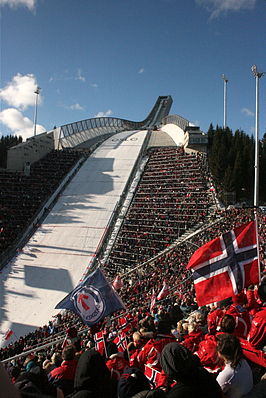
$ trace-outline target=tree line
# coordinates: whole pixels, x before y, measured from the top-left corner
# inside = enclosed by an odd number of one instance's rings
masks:
[[[22,138],[20,135],[19,137],[11,135],[6,135],[8,136],[2,136],[0,140],[0,168],[6,168],[7,158],[7,153],[8,149],[22,142]]]
[[[249,136],[241,130],[237,130],[233,133],[231,129],[227,128],[223,128],[218,126],[214,129],[213,125],[211,124],[208,131],[208,161],[210,170],[221,199],[225,203],[229,193],[235,194],[235,198],[236,202],[245,202],[250,205],[253,205],[254,187],[254,170],[255,148],[255,141],[253,136]],[[266,132],[263,137],[259,142],[259,198],[260,204],[266,204]]]

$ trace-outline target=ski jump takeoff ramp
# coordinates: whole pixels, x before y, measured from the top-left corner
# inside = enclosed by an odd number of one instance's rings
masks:
[[[127,182],[143,144],[147,131],[131,131],[119,133],[105,141],[85,162],[66,188],[61,194],[58,200],[48,215],[24,248],[2,271],[0,275],[1,284],[0,297],[1,301],[0,318],[0,339],[2,346],[4,342],[4,335],[10,328],[14,333],[8,343],[46,324],[58,310],[54,310],[55,305],[67,295],[78,283],[90,265],[101,242],[111,216]]]

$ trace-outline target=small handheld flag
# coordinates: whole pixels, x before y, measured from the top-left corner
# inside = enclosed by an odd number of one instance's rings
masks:
[[[99,268],[90,274],[71,292],[60,302],[56,306],[57,309],[67,309],[77,314],[82,318],[83,322],[89,326],[91,326],[97,323],[107,316],[121,309],[125,309],[123,302],[109,283]]]
[[[123,352],[127,350],[127,338],[125,333],[121,332],[113,341],[117,346],[119,352]]]
[[[144,373],[145,375],[148,379],[150,383],[151,387],[151,389],[156,389],[157,386],[160,380],[161,372],[147,365],[143,365],[145,366],[145,371]]]
[[[106,353],[106,348],[104,334],[103,332],[99,332],[94,335],[95,347],[95,348],[101,355],[105,355],[103,354]]]
[[[10,329],[5,333],[4,338],[4,340],[9,340],[13,334],[14,332]]]
[[[150,312],[152,313],[156,303],[156,295],[154,289],[153,290],[151,299],[150,308]]]
[[[166,282],[165,280],[163,283],[163,286],[157,297],[157,299],[158,301],[163,299],[168,296],[169,292],[169,287]]]
[[[118,275],[117,275],[113,283],[113,287],[117,290],[121,289],[123,286],[123,282],[120,276]]]

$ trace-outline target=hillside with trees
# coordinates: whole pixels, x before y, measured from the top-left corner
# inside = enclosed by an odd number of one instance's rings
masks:
[[[228,203],[227,198],[234,197],[236,202],[245,202],[251,206],[253,202],[254,182],[254,161],[255,141],[253,137],[248,135],[240,130],[236,130],[234,134],[229,128],[223,128],[218,126],[214,129],[211,123],[208,132],[208,157],[210,170],[216,186],[222,200]],[[266,133],[263,137],[259,144],[259,165],[260,183],[259,192],[260,204],[266,203]]]

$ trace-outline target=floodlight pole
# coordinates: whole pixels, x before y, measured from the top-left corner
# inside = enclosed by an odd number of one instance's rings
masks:
[[[258,72],[256,64],[255,66],[254,64],[251,68],[253,74],[255,78],[256,84],[256,91],[255,98],[256,96],[255,115],[255,150],[254,177],[254,206],[256,209],[259,205],[259,79],[265,74],[262,72]]]
[[[37,118],[37,111],[38,101],[38,97],[40,93],[41,88],[37,86],[37,87],[34,93],[36,94],[35,106],[34,119],[34,128],[33,132],[34,134],[32,135],[36,136],[36,132]]]
[[[224,74],[222,74],[222,78],[224,82],[224,111],[223,126],[224,130],[227,126],[227,87],[228,79],[226,78]]]

